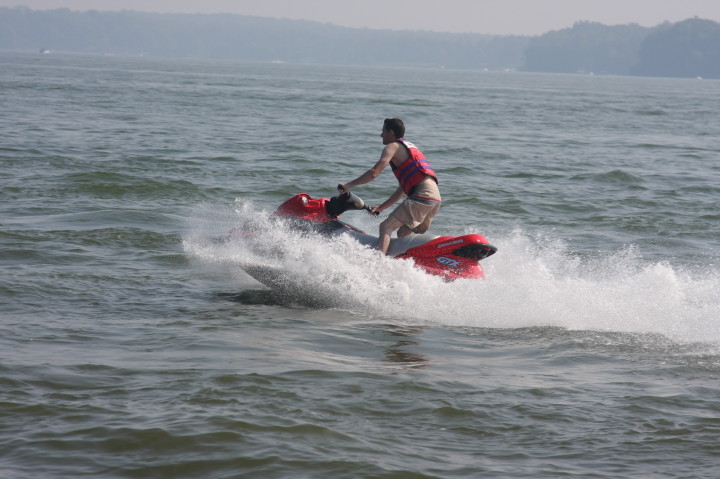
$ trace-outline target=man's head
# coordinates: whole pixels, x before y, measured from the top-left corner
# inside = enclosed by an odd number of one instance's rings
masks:
[[[384,120],[383,129],[384,132],[393,132],[395,136],[395,139],[399,139],[404,138],[405,133],[405,129],[404,124],[402,120],[398,118],[388,118]]]

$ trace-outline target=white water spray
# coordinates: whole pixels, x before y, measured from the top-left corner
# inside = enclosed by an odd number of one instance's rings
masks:
[[[691,273],[662,262],[649,263],[642,260],[638,248],[630,247],[611,256],[583,257],[574,254],[558,239],[533,237],[520,228],[490,240],[500,249],[497,254],[482,261],[487,280],[463,280],[447,283],[414,267],[412,262],[387,258],[347,237],[331,239],[289,234],[280,222],[270,220],[268,212],[258,212],[252,203],[238,202],[234,211],[205,207],[199,208],[184,240],[185,251],[204,271],[225,274],[229,288],[245,289],[260,286],[237,269],[255,264],[274,267],[283,272],[287,286],[309,300],[318,300],[323,305],[372,316],[395,317],[402,321],[419,324],[489,328],[554,327],[576,330],[661,334],[675,341],[720,343],[720,273],[712,267]],[[224,235],[234,227],[251,221],[254,226],[252,237],[234,237],[224,242],[210,242],[208,237]],[[264,254],[258,254],[248,242],[264,244]]]

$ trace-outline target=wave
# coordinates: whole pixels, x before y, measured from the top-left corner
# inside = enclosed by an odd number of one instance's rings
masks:
[[[499,328],[558,327],[568,330],[660,334],[674,341],[720,343],[720,272],[716,265],[688,268],[663,262],[644,260],[638,247],[630,246],[614,254],[582,255],[573,252],[560,240],[549,235],[531,234],[519,226],[491,240],[499,249],[497,254],[483,261],[487,280],[465,280],[446,283],[415,268],[412,263],[380,256],[376,251],[344,238],[329,240],[286,234],[281,223],[271,221],[267,212],[256,209],[252,203],[239,201],[235,209],[206,205],[199,207],[189,221],[183,244],[186,256],[205,274],[220,276],[223,283],[239,292],[260,286],[242,270],[257,265],[270,266],[285,273],[285,287],[276,291],[286,301],[289,295],[304,305],[337,309],[364,316],[388,318],[407,324],[459,327]],[[225,235],[234,225],[253,220],[255,233],[270,250],[283,254],[257,255],[243,237],[214,243],[209,237]]]

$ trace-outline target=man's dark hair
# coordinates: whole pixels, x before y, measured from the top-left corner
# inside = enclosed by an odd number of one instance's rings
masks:
[[[393,131],[397,139],[403,138],[405,134],[405,129],[404,124],[402,120],[398,118],[386,118],[384,122],[383,128],[387,131]]]

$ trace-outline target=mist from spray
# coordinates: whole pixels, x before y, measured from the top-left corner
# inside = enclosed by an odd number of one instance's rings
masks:
[[[415,267],[412,262],[385,257],[348,237],[329,238],[291,233],[283,222],[249,202],[239,200],[233,208],[220,208],[209,205],[200,206],[190,220],[183,243],[186,254],[205,274],[224,275],[230,287],[241,289],[260,287],[244,272],[260,265],[279,274],[279,283],[273,286],[318,307],[336,308],[368,316],[392,317],[411,324],[490,328],[556,327],[572,330],[660,334],[674,341],[720,343],[720,275],[716,267],[690,271],[667,263],[644,261],[637,247],[629,247],[612,255],[585,257],[575,254],[560,240],[528,233],[518,226],[504,236],[489,238],[500,249],[496,255],[481,261],[487,276],[486,280],[459,280],[448,283]],[[227,234],[239,225],[243,234]],[[222,241],[209,241],[211,237],[221,237]]]

